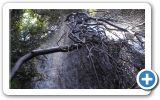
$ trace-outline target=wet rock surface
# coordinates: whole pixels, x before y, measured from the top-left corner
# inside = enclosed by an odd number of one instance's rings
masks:
[[[35,61],[35,65],[36,69],[40,75],[32,78],[31,86],[35,89],[99,89],[120,89],[137,88],[136,83],[136,76],[139,71],[144,68],[145,63],[144,58],[145,60],[144,50],[141,46],[139,41],[137,39],[133,39],[134,41],[125,40],[124,38],[119,39],[115,38],[107,38],[103,45],[99,45],[99,43],[87,44],[76,50],[63,53],[61,52],[38,57]],[[68,36],[70,31],[68,26],[66,21],[65,23],[65,16],[60,28],[46,43],[42,44],[39,48],[47,48],[57,46],[57,40],[59,42],[58,45],[70,45],[74,43]],[[121,27],[127,27],[127,25],[134,25],[130,23],[138,24],[142,23],[143,17],[136,15],[133,19],[133,13],[132,16],[125,16],[125,14],[120,11],[116,10],[118,15],[111,15],[114,16],[119,16],[114,19],[121,17],[122,20],[129,23],[125,24],[118,22],[114,24],[121,25]],[[138,29],[132,28],[132,32],[139,32],[144,35],[144,26],[139,25]],[[63,34],[65,36],[59,41],[59,40]],[[91,49],[94,46],[90,53],[87,48]],[[139,17],[135,22],[135,17]],[[108,10],[108,13],[113,12],[110,10]],[[139,13],[139,11],[136,12]]]

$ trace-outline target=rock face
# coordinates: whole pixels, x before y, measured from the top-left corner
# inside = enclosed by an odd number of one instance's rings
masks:
[[[135,88],[136,76],[139,70],[140,70],[144,67],[145,63],[144,58],[144,54],[136,51],[132,46],[128,44],[128,42],[114,41],[111,40],[104,43],[103,46],[96,44],[88,45],[85,45],[81,48],[73,51],[69,51],[64,53],[58,52],[60,53],[49,54],[45,56],[41,56],[37,59],[35,59],[35,66],[37,70],[40,75],[33,77],[32,82],[31,81],[32,88],[47,89],[98,89],[96,88],[105,89],[114,89],[125,88],[123,89],[131,88]],[[47,48],[57,46],[57,42],[58,40],[60,46],[73,44],[73,40],[72,42],[68,37],[69,30],[65,21],[64,22],[65,18],[64,16],[60,29],[56,31],[52,38],[49,39],[46,43],[42,44],[39,48]],[[92,49],[92,45],[96,47],[90,52],[88,51]],[[63,37],[59,42],[59,40],[63,34]],[[123,45],[126,44],[127,43],[127,45]]]

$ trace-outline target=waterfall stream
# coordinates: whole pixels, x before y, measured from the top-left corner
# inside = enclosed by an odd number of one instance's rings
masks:
[[[116,86],[120,85],[115,83],[118,81],[114,79],[119,79],[119,82],[124,86],[120,86],[118,87],[124,88],[128,88],[128,83],[129,85],[135,81],[135,74],[132,74],[135,72],[135,68],[130,63],[126,63],[129,65],[123,65],[127,67],[123,67],[124,71],[122,72],[121,72],[123,76],[128,75],[128,79],[126,79],[126,83],[123,83],[123,79],[118,78],[122,76],[116,77],[118,76],[115,76],[113,61],[110,61],[109,56],[104,55],[104,53],[95,53],[97,57],[93,59],[96,66],[94,69],[88,57],[88,53],[85,48],[78,49],[77,47],[78,50],[71,51],[65,52],[66,53],[61,52],[50,54],[48,54],[44,56],[40,56],[36,59],[35,60],[35,64],[36,70],[40,74],[32,78],[32,83],[31,81],[32,88],[37,89],[64,89],[81,88],[85,89],[92,88],[117,88],[114,86],[118,85]],[[63,21],[59,30],[55,32],[55,34],[47,41],[39,47],[40,49],[53,47],[57,46],[57,42],[61,37],[63,34],[64,36],[59,43],[60,46],[69,45],[73,44],[73,42],[68,38],[68,34],[69,30],[67,26],[66,22]],[[126,59],[129,60],[134,63],[132,64],[137,64],[137,66],[141,66],[142,65],[138,58],[136,59],[136,56],[129,53],[127,55],[132,57]],[[119,57],[126,58],[123,54],[127,54],[127,49],[126,48],[122,48],[122,50],[118,51],[119,50],[115,51],[119,53],[116,60],[120,62],[118,58]],[[114,84],[110,83],[113,82]],[[96,70],[97,72],[94,71]],[[112,73],[110,72],[113,71]],[[99,79],[96,78],[98,77]]]
[[[78,60],[77,50],[70,52],[64,52],[66,53],[61,52],[50,54],[43,56],[39,56],[38,59],[35,60],[35,65],[36,69],[40,75],[36,76],[32,78],[32,83],[31,83],[33,88],[39,88],[43,89],[43,88],[47,89],[54,88],[54,89],[59,88],[78,88],[79,84],[78,83],[78,73],[77,68],[80,62]],[[56,46],[57,46],[57,42],[63,34],[65,34],[63,39],[58,43],[61,46],[68,45],[72,44],[68,37],[67,38],[67,33],[69,30],[65,22],[63,22],[59,30],[55,32],[55,33],[52,38],[50,38],[47,42],[43,44],[39,47],[40,49],[53,47]]]

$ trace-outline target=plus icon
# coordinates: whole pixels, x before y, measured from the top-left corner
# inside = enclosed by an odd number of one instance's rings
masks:
[[[142,89],[149,90],[153,88],[155,86],[156,86],[158,78],[157,77],[156,73],[151,70],[147,70],[143,69],[145,70],[141,70],[138,74],[136,79],[138,84]]]
[[[149,74],[146,74],[146,77],[141,79],[144,81],[145,81],[146,85],[149,85],[149,81],[152,81],[153,79],[149,77]]]

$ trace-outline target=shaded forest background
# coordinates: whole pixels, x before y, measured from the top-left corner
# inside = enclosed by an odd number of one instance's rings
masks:
[[[16,89],[39,88],[70,88],[68,89],[77,88],[94,88],[92,89],[101,88],[110,88],[108,89],[117,88],[139,88],[136,84],[136,76],[139,71],[144,68],[145,64],[144,58],[145,54],[144,48],[145,28],[145,10],[119,9],[112,10],[112,9],[105,10],[99,9],[100,10],[93,9],[81,10],[83,9],[71,10],[64,10],[62,9],[58,10],[50,9],[46,10],[40,9],[36,10],[32,9],[11,9],[10,14],[10,70],[14,66],[17,60],[24,55],[29,52],[36,49],[44,49],[57,46],[61,46],[75,44],[68,36],[70,30],[67,24],[69,24],[65,21],[68,15],[72,13],[81,12],[87,13],[89,16],[98,18],[109,19],[113,24],[128,30],[128,32],[123,32],[122,30],[118,30],[110,25],[105,25],[110,28],[114,30],[106,29],[105,32],[106,36],[105,47],[93,43],[94,46],[101,49],[103,51],[94,50],[89,53],[87,47],[91,49],[92,45],[85,46],[79,49],[73,51],[69,51],[64,53],[57,53],[44,55],[36,57],[30,60],[21,67],[10,81],[10,88]]]

